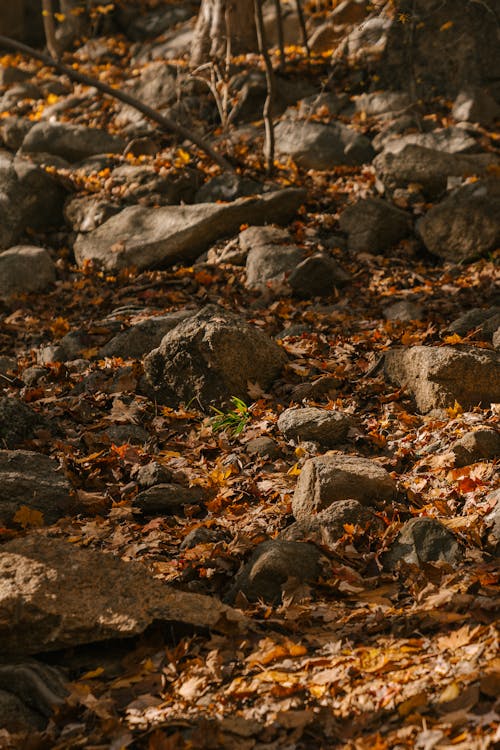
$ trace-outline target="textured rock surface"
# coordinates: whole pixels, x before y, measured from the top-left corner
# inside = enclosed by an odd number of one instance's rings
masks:
[[[481,404],[485,406],[500,400],[500,358],[497,352],[477,348],[457,349],[449,346],[443,347],[416,346],[408,349],[394,349],[385,353],[385,371],[388,378],[399,385],[405,387],[414,396],[418,409],[424,413],[434,408],[452,407],[456,400],[464,409]]]
[[[317,442],[322,445],[332,447],[342,442],[346,439],[351,422],[350,417],[342,412],[311,407],[297,409],[291,408],[284,411],[280,416],[277,423],[278,428],[288,440],[300,440]]]
[[[475,330],[474,338],[479,338],[490,342],[495,332],[500,326],[500,306],[493,306],[485,309],[479,308],[474,308],[468,311],[455,320],[447,329],[451,333],[456,333],[461,336],[465,336]]]
[[[490,180],[477,181],[458,189],[442,202],[432,207],[418,223],[417,229],[428,250],[436,256],[455,262],[472,260],[496,248],[500,240],[500,180]]]
[[[260,599],[271,602],[277,602],[281,599],[284,585],[290,579],[294,579],[298,583],[314,582],[320,571],[320,552],[316,547],[310,544],[277,540],[272,540],[260,544],[254,551],[248,562],[237,576],[233,587],[228,596],[232,601],[240,590],[250,601],[256,601]]]
[[[245,286],[250,289],[264,289],[275,284],[282,284],[293,271],[303,258],[303,251],[293,245],[260,244],[248,251],[246,263],[246,277]]]
[[[357,165],[370,162],[374,156],[374,152],[368,139],[353,129],[338,123],[325,125],[321,123],[309,121],[284,120],[277,125],[275,132],[277,153],[285,156],[289,156],[300,166],[306,169],[312,169],[325,170],[341,164],[350,165]]]
[[[206,203],[189,206],[168,206],[159,208],[129,207],[109,219],[93,231],[78,236],[74,246],[75,257],[79,265],[91,260],[111,271],[133,266],[140,270],[168,266],[179,260],[188,261],[194,260],[214,242],[228,235],[235,234],[243,223],[262,224],[273,221],[278,223],[290,220],[305,198],[304,190],[292,188],[278,191],[251,198],[243,198],[227,204]]]
[[[462,437],[454,442],[451,449],[455,457],[455,466],[460,467],[468,465],[478,461],[494,459],[500,457],[500,431],[490,428],[480,428],[472,432],[466,434]]]
[[[339,221],[340,228],[348,234],[348,248],[353,251],[365,251],[374,253],[387,251],[409,233],[410,227],[410,218],[405,212],[380,199],[374,198],[367,198],[359,201],[342,212]]]
[[[335,259],[324,253],[316,253],[297,264],[288,278],[288,283],[295,297],[306,298],[317,296],[327,296],[334,293],[335,288],[344,286],[351,278],[349,273],[343,269]]]
[[[27,293],[41,291],[55,281],[56,275],[55,266],[48,252],[44,248],[29,246],[17,246],[0,253],[0,297],[7,298],[14,294]]]
[[[47,422],[36,412],[29,406],[23,402],[11,397],[5,396],[0,399],[0,448],[13,448],[17,447],[27,440],[33,439],[39,429],[48,427]]]
[[[44,523],[52,523],[75,510],[75,503],[71,497],[71,487],[61,470],[58,462],[42,454],[20,450],[14,451],[0,450],[0,521],[5,525],[12,525],[15,513],[24,506],[30,509],[42,513]]]
[[[390,502],[396,495],[396,486],[394,481],[385,469],[369,459],[345,454],[326,454],[306,461],[301,471],[292,501],[292,510],[296,519],[300,520],[309,518],[313,514],[320,512],[334,503],[342,500],[355,499],[366,506],[380,501]]]
[[[111,135],[106,131],[83,126],[64,123],[49,122],[45,121],[35,124],[26,135],[22,145],[22,150],[27,153],[46,153],[58,156],[70,162],[76,162],[93,155],[105,153],[120,153],[125,148],[125,143],[121,138]]]
[[[445,526],[435,519],[422,517],[424,518],[415,518],[405,523],[390,549],[383,557],[383,564],[386,569],[391,570],[401,561],[418,565],[422,563],[444,561],[451,565],[458,563],[462,557],[459,545],[455,537]]]
[[[261,387],[267,388],[279,374],[286,360],[285,351],[258,329],[249,325],[239,317],[213,305],[209,305],[194,316],[181,323],[163,338],[160,347],[149,353],[144,360],[144,368],[147,380],[160,400],[175,403],[188,402],[195,397],[204,408],[213,403],[227,403],[232,396],[247,398],[248,382],[258,382]]]
[[[430,198],[436,198],[443,194],[446,189],[448,177],[484,176],[490,166],[498,165],[499,161],[495,155],[485,154],[470,155],[456,154],[451,154],[417,145],[409,144],[398,153],[384,152],[375,157],[374,164],[377,175],[389,191],[414,183],[420,185],[426,195]]]
[[[133,507],[141,512],[145,515],[167,515],[174,514],[182,510],[184,505],[193,504],[197,503],[201,499],[201,494],[198,488],[188,488],[178,484],[172,483],[160,483],[150,487],[137,494],[133,501]]]
[[[311,516],[305,517],[295,522],[279,535],[282,539],[293,541],[313,541],[319,544],[334,545],[347,534],[346,525],[353,526],[376,533],[380,532],[383,528],[384,524],[370,509],[364,506],[356,500],[348,499],[338,501],[316,514]]]
[[[184,320],[195,314],[196,310],[181,310],[161,316],[156,316],[140,322],[120,332],[104,345],[100,351],[100,355],[106,357],[120,357],[124,359],[135,358],[140,358],[159,346],[164,336]]]
[[[132,562],[123,562],[112,555],[80,548],[57,539],[33,534],[4,544],[0,551],[0,653],[10,656],[56,650],[69,646],[131,636],[141,633],[154,621],[175,621],[226,632],[236,629],[245,620],[240,614],[209,597],[175,591],[152,577],[146,567]]]

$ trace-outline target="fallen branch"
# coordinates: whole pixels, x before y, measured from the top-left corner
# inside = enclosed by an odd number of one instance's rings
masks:
[[[197,146],[225,171],[234,171],[232,165],[203,139],[191,131],[143,103],[138,99],[120,90],[107,85],[98,80],[74,70],[44,53],[38,51],[29,46],[0,34],[0,46],[17,52],[21,52],[53,68],[58,72],[67,76],[71,80],[94,87],[106,95],[119,100],[139,111],[162,127],[162,129],[175,134],[189,141]]]

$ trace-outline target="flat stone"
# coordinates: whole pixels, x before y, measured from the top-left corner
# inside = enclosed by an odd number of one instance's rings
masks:
[[[6,299],[15,294],[42,291],[55,281],[56,275],[55,266],[48,252],[44,248],[28,246],[17,246],[0,253],[0,297]]]
[[[284,435],[287,440],[318,442],[322,445],[332,447],[345,441],[352,420],[348,415],[338,411],[328,410],[313,407],[297,408],[286,409],[280,416],[277,423],[278,428]]]
[[[38,533],[4,543],[0,550],[0,653],[9,657],[50,651],[117,638],[131,637],[141,633],[154,622],[180,622],[221,632],[236,632],[246,623],[243,615],[210,597],[177,591],[153,578],[147,568],[136,562],[124,562],[113,555],[78,547],[56,538],[46,538]]]
[[[67,123],[49,122],[43,121],[34,125],[27,134],[22,145],[22,150],[26,153],[47,153],[52,155],[59,156],[69,162],[77,162],[93,155],[105,153],[121,153],[125,147],[125,142],[119,137],[110,134],[106,131]]]
[[[282,284],[293,271],[304,256],[303,251],[294,245],[259,245],[249,250],[246,261],[246,275],[245,286],[250,289],[263,290],[276,284]]]
[[[132,266],[140,270],[166,267],[178,261],[188,262],[195,259],[217,240],[236,233],[242,223],[259,224],[269,222],[286,223],[291,219],[305,198],[305,190],[291,188],[276,191],[252,198],[243,198],[227,204],[206,203],[187,206],[168,206],[157,208],[130,206],[106,221],[94,230],[78,236],[74,246],[75,257],[79,266],[90,260],[112,272]]]
[[[297,165],[306,169],[326,170],[339,165],[358,165],[371,162],[375,153],[369,140],[352,128],[339,123],[324,124],[317,122],[305,120],[301,121],[284,119],[275,127],[276,150],[279,155],[291,157]]]
[[[420,412],[425,413],[435,408],[453,407],[456,401],[465,409],[482,404],[484,408],[500,400],[500,360],[498,352],[471,347],[462,349],[451,347],[416,346],[408,349],[395,349],[387,351],[385,355],[385,371],[388,379],[407,389],[413,396]]]
[[[292,501],[292,510],[296,520],[303,520],[341,500],[354,499],[367,506],[380,502],[389,502],[396,497],[396,484],[385,469],[369,459],[345,454],[327,454],[306,460],[302,468]]]

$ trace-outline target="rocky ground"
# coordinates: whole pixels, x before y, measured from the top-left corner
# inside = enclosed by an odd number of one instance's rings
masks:
[[[381,84],[400,50],[393,34],[412,22],[387,5],[347,1],[325,8],[306,6],[312,58],[305,57],[296,12],[286,7],[286,63],[277,74],[275,171],[267,176],[262,155],[264,74],[256,54],[234,60],[230,78],[211,69],[229,104],[221,110],[205,82],[189,73],[186,54],[196,6],[152,2],[107,14],[102,35],[80,44],[65,62],[136,97],[203,134],[235,168],[224,174],[203,152],[160,131],[139,112],[13,53],[0,58],[0,344],[0,748],[203,748],[492,749],[497,741],[500,667],[495,619],[498,606],[499,497],[500,307],[496,291],[500,230],[499,92],[491,84],[446,92],[438,79],[416,100],[412,86]],[[450,26],[440,16],[436,33],[452,33]]]

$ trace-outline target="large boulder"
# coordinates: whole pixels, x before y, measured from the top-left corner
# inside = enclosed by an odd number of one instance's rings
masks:
[[[140,206],[130,206],[109,219],[93,231],[78,236],[74,246],[75,257],[79,265],[92,261],[108,270],[114,271],[134,265],[139,270],[169,266],[178,261],[192,261],[217,240],[237,232],[243,223],[262,224],[269,222],[285,223],[290,220],[305,198],[305,191],[298,189],[285,189],[250,198],[243,198],[227,204],[210,203],[187,206],[170,206],[158,208],[147,208]]]
[[[344,454],[327,454],[307,460],[302,468],[292,501],[292,511],[297,520],[306,519],[341,500],[354,499],[367,506],[380,501],[391,501],[396,496],[396,484],[387,471],[377,463],[366,458]]]
[[[371,161],[375,153],[369,140],[354,129],[339,123],[327,124],[306,120],[300,121],[286,119],[279,123],[275,130],[276,148],[277,153],[283,156],[289,156],[300,166],[306,169],[326,170],[339,165],[359,165]]]
[[[348,246],[350,251],[365,251],[373,253],[386,252],[410,232],[410,219],[407,213],[378,198],[367,198],[360,200],[343,211],[339,221],[340,228],[348,234]]]
[[[245,621],[239,613],[209,597],[174,590],[152,577],[147,568],[135,562],[125,562],[110,554],[80,548],[56,538],[45,538],[37,533],[5,543],[0,550],[0,654],[9,657],[50,651],[109,639],[130,637],[139,634],[155,621],[182,622],[191,625],[226,632],[236,629]]]
[[[55,265],[47,251],[43,248],[31,246],[17,246],[0,253],[0,298],[5,299],[15,294],[41,291],[55,281],[56,275]]]
[[[0,523],[7,526],[12,523],[17,512],[24,507],[42,514],[39,522],[52,523],[72,512],[76,506],[71,497],[71,487],[61,470],[58,462],[45,455],[34,452],[20,450],[14,451],[0,450]]]
[[[112,135],[103,130],[77,125],[47,121],[41,121],[29,130],[22,144],[22,151],[26,153],[45,153],[60,157],[71,163],[76,162],[97,154],[110,153],[121,153],[125,147],[125,142],[120,137]]]
[[[408,144],[400,151],[396,153],[385,151],[378,155],[373,162],[377,176],[389,192],[399,188],[407,187],[410,183],[419,185],[428,198],[437,198],[445,192],[449,177],[485,176],[490,168],[500,164],[498,157],[492,154],[453,154],[413,144]]]
[[[500,242],[500,180],[490,179],[468,184],[458,189],[443,201],[432,207],[418,223],[417,228],[426,247],[433,254],[444,259],[457,263],[474,259],[496,248]]]
[[[390,380],[407,389],[414,396],[418,410],[425,413],[435,408],[453,407],[456,401],[465,409],[481,404],[485,407],[500,400],[500,356],[498,352],[471,347],[466,349],[458,349],[451,347],[416,346],[408,349],[394,349],[385,353],[385,373]]]
[[[157,399],[169,403],[190,402],[194,397],[204,408],[210,404],[228,403],[232,396],[247,399],[249,382],[258,382],[261,387],[267,388],[278,375],[286,360],[285,352],[261,331],[235,315],[213,305],[208,305],[195,315],[182,322],[164,337],[159,347],[148,354],[143,362],[147,381]]]
[[[48,422],[29,406],[22,401],[8,396],[0,397],[0,447],[10,449],[18,447],[25,441],[35,438],[38,430],[49,427]]]
[[[498,19],[500,15],[500,0],[490,0],[484,3],[465,0],[400,0],[390,26],[384,55],[379,72],[382,85],[409,90],[416,87],[416,98],[432,96],[438,94],[453,98],[464,86],[493,84],[498,82],[498,71],[500,67],[500,46],[498,42]]]
[[[99,355],[105,357],[120,357],[124,359],[140,358],[159,346],[164,336],[184,320],[195,314],[196,310],[180,310],[160,316],[152,317],[135,324],[118,333],[100,349]]]

